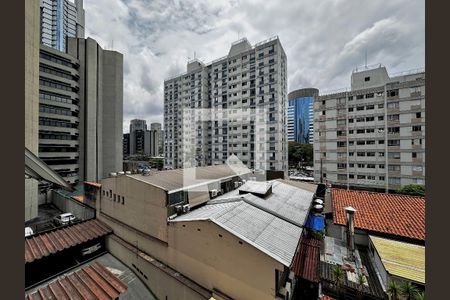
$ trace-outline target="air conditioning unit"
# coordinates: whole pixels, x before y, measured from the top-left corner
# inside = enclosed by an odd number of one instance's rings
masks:
[[[185,204],[187,205],[183,205],[182,208],[183,213],[186,213],[190,211],[190,207],[189,204]]]
[[[181,215],[183,212],[183,206],[179,205],[178,205],[175,207],[177,215]]]
[[[237,188],[240,186],[240,182],[236,181],[234,183],[234,187]]]
[[[211,190],[211,195],[212,197],[216,197],[218,195],[218,191],[216,189],[212,189],[214,190]]]

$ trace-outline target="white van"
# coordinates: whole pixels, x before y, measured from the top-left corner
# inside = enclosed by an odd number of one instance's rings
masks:
[[[73,223],[76,221],[76,217],[71,213],[63,213],[63,214],[56,216],[53,220],[55,224],[55,225],[60,226],[66,225],[72,223]]]
[[[31,227],[25,227],[25,237],[29,236],[34,234],[34,233]]]

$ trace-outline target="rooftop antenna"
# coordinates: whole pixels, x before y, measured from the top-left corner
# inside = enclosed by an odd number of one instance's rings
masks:
[[[238,41],[240,38],[240,31],[238,29]]]
[[[365,67],[367,70],[367,48],[365,48]]]
[[[194,50],[194,61],[196,58],[196,52]]]

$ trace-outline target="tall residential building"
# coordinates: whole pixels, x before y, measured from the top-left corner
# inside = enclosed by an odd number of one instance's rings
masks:
[[[25,103],[24,107],[25,111],[25,147],[36,155],[38,154],[39,126],[39,101],[38,99],[39,85],[39,0],[27,0],[25,3],[25,46],[24,50],[25,68],[24,78],[25,80]],[[25,178],[25,215],[24,213],[25,222],[38,216],[38,183],[35,179],[29,178]]]
[[[288,94],[289,105],[288,108],[288,141],[294,141],[298,143],[307,144],[307,143],[312,144],[314,135],[313,134],[314,130],[313,126],[314,112],[313,108],[314,100],[319,94],[319,90],[314,88],[306,88],[293,91]]]
[[[278,36],[253,45],[245,38],[233,43],[227,55],[206,64],[196,60],[188,61],[187,72],[164,82],[164,143],[165,167],[172,168],[223,164],[231,157],[238,157],[247,167],[258,170],[266,170],[287,171],[287,131],[286,127],[287,85],[287,59]]]
[[[163,138],[164,130],[163,132],[161,123],[151,123],[150,126],[150,134],[149,132],[150,138],[149,144],[150,148],[150,155],[153,156],[158,156],[162,154],[163,152]]]
[[[390,76],[384,66],[380,66],[356,70],[351,75],[351,91],[318,96],[314,104],[314,158],[315,180],[327,182],[339,186],[391,191],[408,184],[425,184],[425,71],[412,71]]]
[[[119,52],[103,50],[94,39],[68,38],[68,53],[64,53],[55,49],[44,45],[40,45],[39,76],[39,157],[71,184],[86,180],[97,181],[105,177],[111,172],[122,170],[122,130],[121,126],[123,115],[123,56]]]
[[[67,37],[71,37],[84,38],[84,28],[85,18],[83,6],[83,0],[40,0],[41,20],[41,32],[40,36],[42,44],[56,49],[63,52],[66,52],[66,41]]]

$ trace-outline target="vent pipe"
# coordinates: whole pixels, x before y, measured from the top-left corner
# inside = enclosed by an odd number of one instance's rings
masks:
[[[355,248],[354,243],[354,215],[356,211],[356,209],[350,206],[344,208],[346,213],[347,236],[347,238],[348,259],[354,262],[354,252]]]

